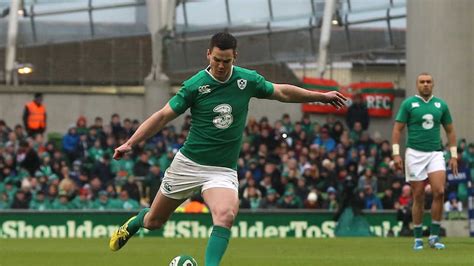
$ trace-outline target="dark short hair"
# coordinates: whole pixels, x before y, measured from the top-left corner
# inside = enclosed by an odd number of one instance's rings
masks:
[[[433,77],[430,73],[426,72],[422,72],[418,74],[416,80],[417,83],[420,76],[429,76],[431,77],[433,82],[434,82],[434,78]]]
[[[43,94],[41,93],[35,93],[34,96],[35,99],[40,98],[44,97],[43,96]]]
[[[211,50],[215,47],[220,48],[218,49],[224,50],[231,49],[236,50],[237,46],[237,42],[236,38],[232,35],[228,33],[224,32],[220,32],[213,35],[210,41],[209,48]]]

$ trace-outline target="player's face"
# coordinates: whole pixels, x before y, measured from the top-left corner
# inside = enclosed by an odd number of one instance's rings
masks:
[[[218,80],[225,81],[228,77],[230,73],[236,54],[235,50],[231,49],[222,50],[217,47],[213,47],[213,49],[207,51],[207,57],[210,63],[210,71],[213,76]]]
[[[420,95],[420,96],[425,97],[429,97],[432,95],[433,85],[433,80],[431,76],[429,75],[420,75],[417,80],[417,88]]]

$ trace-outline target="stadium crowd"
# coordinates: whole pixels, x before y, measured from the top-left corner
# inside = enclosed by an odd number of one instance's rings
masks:
[[[403,172],[394,168],[391,159],[391,144],[378,133],[370,135],[360,122],[354,122],[350,129],[330,115],[325,121],[312,121],[307,113],[298,121],[292,121],[289,115],[285,114],[280,119],[271,124],[265,116],[260,119],[249,118],[243,138],[242,148],[238,162],[238,176],[240,183],[241,208],[250,209],[316,209],[337,211],[346,205],[373,211],[385,209],[400,209],[409,205],[411,201],[410,185],[405,184]],[[109,123],[104,123],[102,117],[96,117],[91,126],[85,117],[79,117],[63,136],[49,135],[48,141],[41,133],[29,137],[22,125],[16,125],[12,130],[4,121],[0,121],[0,209],[32,209],[37,210],[94,209],[103,210],[120,209],[130,210],[149,205],[157,191],[164,173],[178,149],[183,145],[189,131],[191,119],[188,115],[181,128],[167,127],[147,142],[141,143],[120,161],[112,160],[114,148],[131,136],[141,123],[127,118],[122,121],[119,115],[113,114]],[[467,199],[466,184],[448,182],[445,210],[460,210]],[[466,169],[470,175],[474,168],[474,143],[467,144],[466,140],[460,140],[458,145],[460,169]],[[206,207],[198,205],[193,205],[192,211],[203,211]],[[199,204],[200,199],[197,195],[192,201]],[[447,160],[450,152],[445,152]]]

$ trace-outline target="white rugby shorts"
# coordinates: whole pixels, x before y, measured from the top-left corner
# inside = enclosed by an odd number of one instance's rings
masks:
[[[425,152],[407,148],[405,154],[405,178],[407,182],[412,181],[422,181],[428,178],[428,174],[433,172],[440,171],[446,171],[444,156],[442,151]]]
[[[179,151],[166,171],[160,187],[161,193],[170,198],[179,200],[190,198],[193,194],[204,191],[211,188],[229,188],[235,190],[238,194],[238,180],[236,170],[224,167],[210,166],[198,164],[186,157]]]

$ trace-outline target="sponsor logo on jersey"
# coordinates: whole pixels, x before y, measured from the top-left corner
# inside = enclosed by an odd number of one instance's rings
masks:
[[[243,79],[238,79],[237,82],[237,84],[240,90],[241,88],[241,90],[245,89],[245,88],[247,84],[247,80]]]
[[[220,129],[225,129],[227,128],[233,123],[232,108],[233,107],[228,104],[220,104],[213,109],[213,112],[219,113],[219,115],[215,117],[214,116],[213,122],[216,127]]]
[[[419,103],[418,102],[414,102],[413,104],[412,102],[412,108],[420,107]]]
[[[199,94],[206,94],[211,92],[210,85],[201,85],[203,86],[199,86],[198,90]]]
[[[434,103],[435,107],[440,108],[441,107],[441,103],[440,102],[436,102]]]

